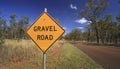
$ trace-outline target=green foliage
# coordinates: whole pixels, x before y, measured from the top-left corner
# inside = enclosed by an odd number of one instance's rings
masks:
[[[22,16],[19,22],[18,23],[18,29],[19,33],[18,31],[19,35],[18,33],[18,38],[26,38],[26,34],[25,33],[29,23],[29,17],[27,16]]]
[[[8,30],[9,34],[10,34],[12,35],[7,38],[13,39],[17,39],[18,40],[27,38],[25,33],[27,26],[28,28],[29,21],[29,17],[27,16],[22,16],[20,20],[18,22],[16,21],[17,15],[15,14],[11,14],[10,17],[11,18],[10,21],[10,27],[8,27],[9,29],[8,28],[9,32]]]
[[[85,3],[86,10],[85,8],[85,10],[81,10],[79,14],[77,15],[83,17],[84,17],[91,21],[92,24],[91,25],[92,28],[91,29],[95,32],[97,43],[99,43],[99,33],[98,28],[97,21],[100,17],[102,13],[109,4],[107,0],[89,0],[89,1]]]
[[[77,41],[82,40],[82,33],[80,29],[73,29],[70,33],[65,36],[66,39],[71,40]]]
[[[118,0],[118,3],[120,3],[120,0]]]
[[[119,23],[120,25],[120,16],[119,14],[116,18],[116,19]]]
[[[100,39],[102,44],[107,43],[112,43],[116,44],[120,42],[120,38],[119,34],[120,36],[120,30],[119,32],[120,28],[119,29],[120,25],[120,16],[119,14],[116,18],[118,22],[112,22],[112,14],[108,14],[104,15],[106,16],[102,15],[102,12],[106,9],[109,4],[110,3],[106,0],[89,0],[89,1],[85,3],[85,5],[86,9],[79,11],[81,12],[77,15],[80,17],[84,17],[89,20],[91,21],[91,22],[88,27],[86,31],[84,32],[82,36],[85,37],[82,39],[89,41],[93,41],[97,40],[97,43],[100,43]]]
[[[12,39],[16,38],[16,35],[15,35],[17,32],[17,24],[16,20],[17,16],[16,14],[11,14],[10,17],[10,30],[9,31],[11,35],[10,38]]]
[[[4,39],[17,39],[18,40],[23,39],[27,39],[27,37],[26,33],[25,33],[27,28],[29,24],[29,17],[27,16],[22,16],[20,20],[16,21],[17,16],[18,18],[17,14],[11,14],[10,17],[10,22],[9,20],[10,24],[11,25],[7,25],[6,22],[6,21],[4,18],[3,20],[1,16],[0,19],[0,43],[1,45],[4,41]]]
[[[1,46],[4,42],[4,38],[2,37],[0,37],[0,44]],[[0,34],[0,36],[1,36],[1,35]]]
[[[97,27],[98,31],[99,34],[98,34],[100,42],[100,43],[105,44],[118,44],[119,46],[120,40],[120,35],[119,37],[120,33],[120,24],[117,22],[112,22],[112,14],[106,14],[105,17],[102,17],[104,18],[99,20],[95,23],[99,26]],[[70,40],[78,41],[81,40],[91,42],[96,42],[96,39],[95,34],[96,34],[93,26],[95,25],[93,23],[89,23],[91,24],[87,27],[86,31],[82,32],[80,32],[82,31],[78,29],[74,29],[69,33],[65,35],[65,39]]]
[[[0,19],[0,45],[4,43],[4,40],[6,32],[5,33],[6,29],[6,20],[5,20],[1,18]]]

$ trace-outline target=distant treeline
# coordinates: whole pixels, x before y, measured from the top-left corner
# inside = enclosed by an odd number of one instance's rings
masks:
[[[109,5],[109,1],[107,0],[89,0],[89,1],[85,3],[85,7],[87,8],[80,10],[80,14],[79,12],[78,17],[81,17],[79,18],[83,17],[90,21],[90,23],[86,29],[86,31],[82,32],[80,31],[82,30],[76,29],[73,30],[65,36],[65,39],[70,40],[82,40],[89,41],[93,42],[94,41],[98,43],[100,43],[100,42],[104,44],[105,43],[114,43],[116,44],[120,42],[120,15],[119,13],[117,17],[116,15],[116,22],[113,21],[112,13],[111,15],[110,13],[108,14],[103,15],[104,11]],[[120,3],[120,0],[118,0],[118,3]]]
[[[120,43],[120,15],[119,13],[116,17],[116,22],[113,21],[113,18],[111,13],[103,15],[104,10],[109,6],[109,4],[108,0],[89,0],[89,1],[85,3],[85,7],[87,8],[80,10],[80,13],[78,13],[78,17],[83,18],[83,17],[90,21],[90,23],[86,29],[87,30],[83,32],[82,33],[80,29],[73,29],[70,33],[66,34],[64,38],[67,40],[72,40],[77,41],[84,40],[82,41],[95,42],[100,43],[100,42],[104,44],[105,43],[113,43],[115,44]],[[29,25],[29,17],[27,16],[22,16],[20,20],[16,20],[17,16],[16,14],[12,14],[8,17],[10,17],[10,21],[7,21],[0,16],[0,44],[3,43],[4,39],[28,39],[27,35],[26,34],[26,30]],[[11,25],[7,25],[7,22],[11,23],[9,24]],[[120,0],[117,2],[120,3]]]
[[[26,33],[26,31],[25,33],[27,26],[28,28],[29,22],[29,17],[27,16],[23,16],[19,19],[21,20],[16,21],[17,16],[18,17],[16,14],[12,14],[8,17],[10,17],[10,22],[9,20],[10,25],[7,24],[8,21],[7,21],[1,17],[0,18],[0,43],[3,43],[3,40],[6,39],[26,39],[27,38]]]
[[[99,36],[99,43],[106,44],[120,44],[120,24],[112,22],[108,22],[101,20],[98,22],[96,23],[100,25],[98,26]],[[76,41],[81,41],[96,42],[97,41],[96,36],[96,34],[94,28],[93,29],[91,25],[93,24],[91,23],[86,30],[87,31],[82,32],[81,30],[77,28],[72,30],[71,32],[66,34],[64,37],[66,40],[70,40],[71,42],[71,40]]]

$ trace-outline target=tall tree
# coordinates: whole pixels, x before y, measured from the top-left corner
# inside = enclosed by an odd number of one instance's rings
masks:
[[[11,37],[9,38],[14,39],[16,38],[17,28],[17,24],[16,19],[17,15],[15,14],[11,14],[10,17],[10,31]]]
[[[99,33],[99,37],[101,40],[102,44],[104,44],[106,36],[109,36],[107,35],[108,33],[109,22],[106,21],[102,19],[100,20],[96,23],[100,26],[98,27]]]
[[[6,24],[6,20],[5,20],[0,17],[0,43],[1,45],[4,41],[5,35]]]
[[[112,23],[112,14],[106,14],[104,18],[103,16],[103,19],[101,19],[97,22],[98,26],[99,34],[102,44],[104,44],[105,40],[107,40],[107,38],[110,34],[109,33],[110,24]]]
[[[98,28],[97,21],[100,17],[102,13],[108,5],[108,1],[106,0],[88,0],[90,1],[86,2],[85,7],[86,5],[86,9],[85,10],[81,10],[79,15],[86,18],[92,22],[90,23],[94,23],[92,24],[94,29],[92,30],[95,30],[97,43],[99,43],[99,33]]]
[[[21,38],[25,38],[26,36],[25,32],[27,27],[28,27],[29,21],[29,17],[27,16],[22,16],[19,22],[18,23],[18,29],[19,33],[18,31],[18,37]]]
[[[116,18],[116,19],[118,22],[117,21],[118,25],[118,31],[119,29],[118,33],[119,37],[118,35],[118,39],[120,42],[120,11],[118,15]],[[118,0],[119,5],[120,4],[120,0]]]

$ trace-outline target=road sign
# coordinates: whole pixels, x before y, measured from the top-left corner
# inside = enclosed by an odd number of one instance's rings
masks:
[[[55,44],[56,40],[57,40],[61,37],[59,36],[63,36],[62,35],[65,31],[56,21],[56,20],[51,17],[47,12],[43,12],[39,18],[28,28],[27,33],[37,46],[44,52],[46,52],[53,44],[54,42]]]

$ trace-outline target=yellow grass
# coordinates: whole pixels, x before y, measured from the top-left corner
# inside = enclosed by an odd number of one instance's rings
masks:
[[[0,58],[1,56],[0,63],[0,69],[22,69],[20,68],[24,69],[27,69],[35,67],[40,67],[41,65],[41,52],[39,48],[30,40],[19,40],[21,41],[13,40],[6,40],[4,45],[3,46],[0,51]]]
[[[15,40],[5,40],[5,44],[4,42],[3,46],[0,46],[0,69],[42,69],[42,53],[40,49],[30,40],[19,40],[21,41]],[[75,69],[84,68],[89,69],[93,68],[95,69],[97,68],[101,69],[101,67],[91,60],[91,59],[78,49],[71,45],[62,41],[57,41],[47,52],[47,58],[46,63],[47,65],[47,69]],[[87,59],[89,63],[86,63],[86,62]],[[85,62],[83,62],[84,60]]]

